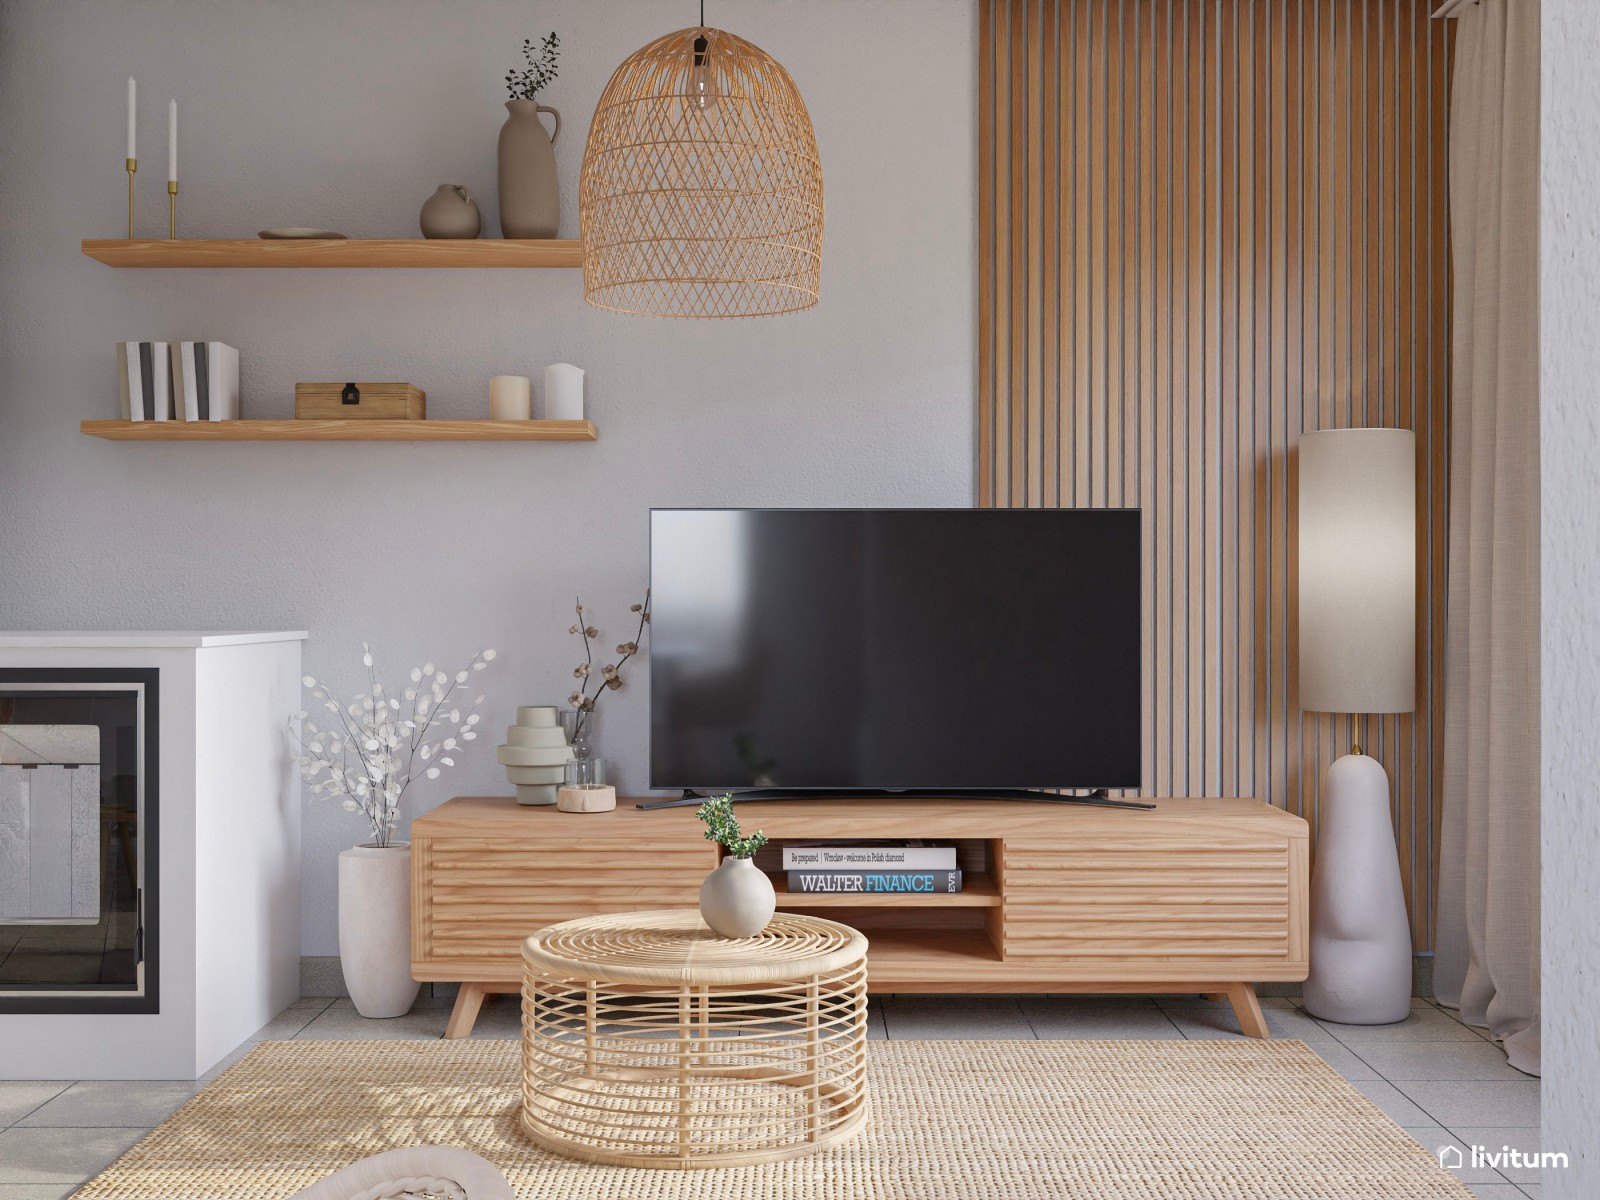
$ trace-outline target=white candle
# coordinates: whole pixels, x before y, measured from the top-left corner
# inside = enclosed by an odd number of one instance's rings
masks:
[[[532,408],[531,378],[522,376],[495,376],[490,379],[490,418],[497,420],[525,420],[531,418]]]
[[[177,111],[176,102],[173,98],[169,101],[168,126],[168,141],[169,145],[168,166],[168,174],[167,178],[171,181],[177,181]]]
[[[134,78],[130,76],[127,81],[127,150],[126,157],[131,160],[136,158],[135,121],[136,107],[136,84]]]
[[[584,371],[572,364],[558,363],[547,367],[545,374],[545,418],[555,420],[583,420],[583,391]]]

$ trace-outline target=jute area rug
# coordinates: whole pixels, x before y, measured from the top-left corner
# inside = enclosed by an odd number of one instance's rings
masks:
[[[519,1044],[511,1040],[265,1042],[77,1193],[84,1200],[278,1200],[364,1155],[411,1144],[440,1143],[470,1148],[502,1168],[519,1196],[537,1200],[1187,1200],[1461,1200],[1469,1191],[1303,1043],[1292,1041],[901,1041],[868,1043],[872,1123],[857,1140],[807,1158],[759,1167],[692,1171],[621,1169],[577,1163],[534,1148],[519,1131]]]

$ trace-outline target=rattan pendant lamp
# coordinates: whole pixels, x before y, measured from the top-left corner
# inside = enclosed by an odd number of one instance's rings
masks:
[[[818,301],[823,229],[823,189],[819,154],[809,115],[795,82],[776,60],[748,41],[704,24],[703,4],[700,25],[661,36],[631,55],[617,68],[598,101],[583,156],[579,193],[586,301],[606,310],[654,316],[712,318],[776,315],[810,307]]]

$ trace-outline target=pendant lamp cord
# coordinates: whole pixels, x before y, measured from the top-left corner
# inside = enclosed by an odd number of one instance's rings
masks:
[[[702,28],[705,26],[704,15],[704,0],[700,0],[700,19],[699,23]]]

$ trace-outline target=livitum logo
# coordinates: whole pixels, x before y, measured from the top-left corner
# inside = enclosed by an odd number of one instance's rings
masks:
[[[1439,1149],[1438,1158],[1442,1169],[1459,1170],[1469,1166],[1475,1168],[1567,1168],[1569,1156],[1563,1152],[1527,1151],[1505,1145],[1497,1149],[1474,1144],[1465,1152],[1457,1145],[1447,1145]]]

